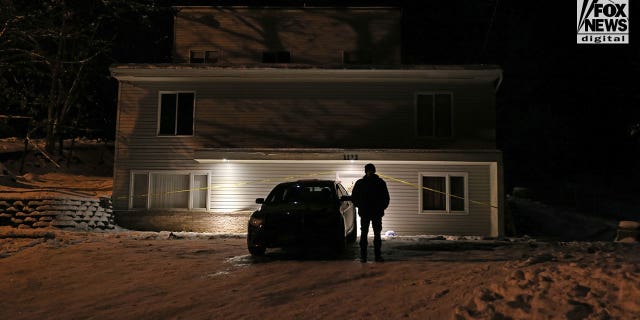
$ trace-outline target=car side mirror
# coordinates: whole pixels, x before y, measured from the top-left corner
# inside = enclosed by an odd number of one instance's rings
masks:
[[[263,204],[265,201],[265,199],[263,198],[257,198],[255,201],[256,204]]]
[[[350,196],[342,196],[340,199],[340,201],[352,201],[352,197]]]

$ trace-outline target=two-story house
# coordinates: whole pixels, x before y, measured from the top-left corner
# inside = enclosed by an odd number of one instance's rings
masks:
[[[324,8],[179,7],[174,23],[174,63],[157,65],[137,64],[112,66],[111,73],[119,82],[113,202],[118,221],[124,226],[141,229],[211,231],[227,230],[227,224],[245,226],[250,212],[256,209],[255,198],[263,197],[279,182],[301,179],[336,179],[349,186],[364,174],[365,163],[374,163],[389,186],[391,202],[383,221],[384,230],[393,230],[398,234],[446,234],[496,236],[502,235],[503,196],[501,151],[496,150],[495,96],[501,80],[502,70],[495,66],[417,66],[401,64],[401,10],[396,8]]]

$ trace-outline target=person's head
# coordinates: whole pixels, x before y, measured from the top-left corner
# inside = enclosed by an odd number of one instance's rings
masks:
[[[376,171],[376,169],[374,165],[370,163],[368,164],[366,164],[364,168],[365,168],[365,174],[368,175],[374,174]]]

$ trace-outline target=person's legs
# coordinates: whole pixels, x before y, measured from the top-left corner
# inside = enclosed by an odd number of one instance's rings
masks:
[[[361,235],[359,245],[360,243],[360,253],[361,261],[366,261],[367,257],[367,250],[368,242],[367,240],[370,221],[369,219],[361,217]]]
[[[381,239],[382,221],[382,217],[372,218],[372,223],[374,234],[374,249],[375,257],[376,261],[380,261],[382,260],[381,253]]]

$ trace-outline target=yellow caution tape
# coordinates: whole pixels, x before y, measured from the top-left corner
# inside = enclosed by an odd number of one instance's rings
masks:
[[[149,194],[151,193],[129,196],[121,196],[116,199],[124,199],[132,197],[148,197],[159,196],[165,194],[172,194],[176,193],[196,191],[203,190],[220,189],[237,187],[249,184],[263,183],[270,182],[278,182],[294,180],[298,180],[302,178],[306,178],[316,176],[328,174],[334,174],[336,171],[325,171],[327,172],[322,172],[303,175],[296,175],[278,178],[274,178],[252,181],[241,182],[230,184],[226,184],[212,185],[205,187],[190,189],[176,190],[159,193]]]
[[[287,181],[335,173],[335,171],[327,171],[325,172],[314,173],[303,175],[294,175],[285,177],[265,179],[261,180],[240,182],[229,184],[210,185],[206,187],[170,191],[161,193],[126,196],[117,197],[117,199],[123,199],[133,197],[146,197],[159,196],[165,194],[170,194],[195,191],[219,189],[239,187],[250,184]],[[416,184],[405,180],[382,174],[378,172],[377,174],[382,177],[399,183],[411,186],[417,189],[423,189],[432,192],[455,198],[465,200],[465,198],[460,196],[444,192],[434,189]],[[469,202],[497,209],[499,207],[489,203],[468,199]]]
[[[434,189],[423,186],[418,185],[407,181],[382,174],[378,172],[377,174],[380,176],[397,182],[414,187],[418,189],[422,189],[447,196],[463,200],[466,200],[464,199],[466,198],[455,195],[444,192]],[[499,208],[496,206],[488,203],[477,201],[470,199],[467,201],[477,204],[494,208]]]

